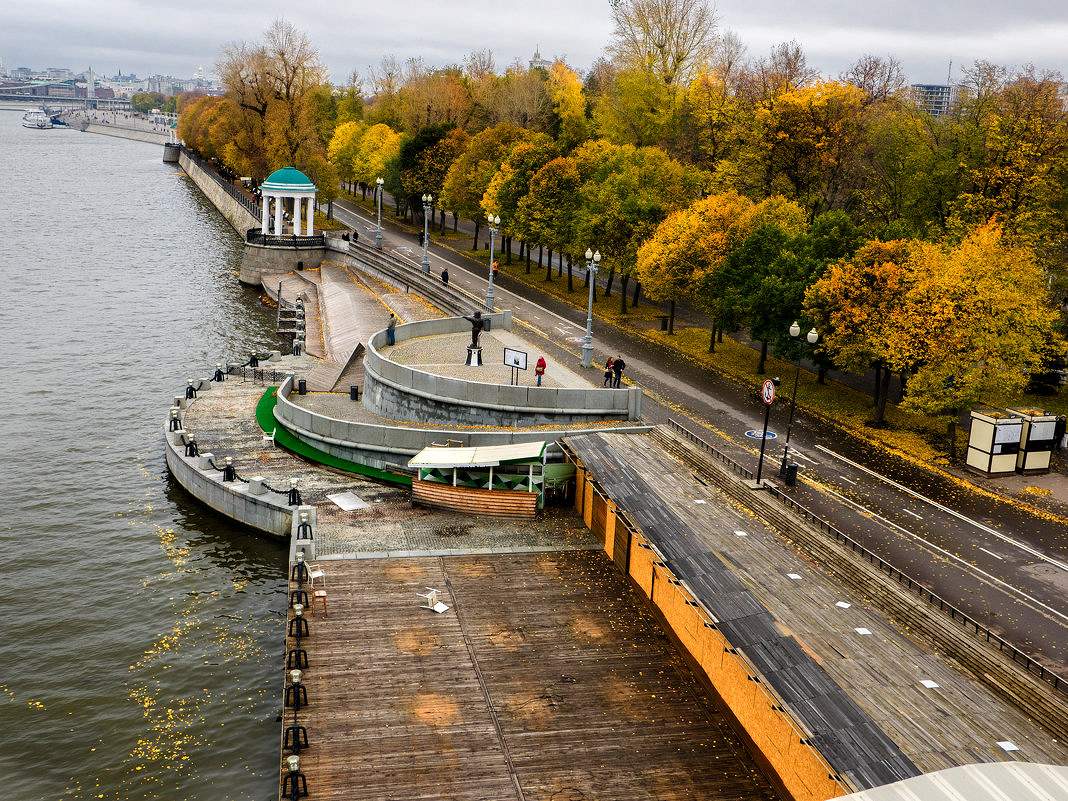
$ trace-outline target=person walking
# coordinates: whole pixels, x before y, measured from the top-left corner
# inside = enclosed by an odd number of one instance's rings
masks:
[[[541,386],[543,377],[546,371],[547,364],[544,356],[539,356],[535,366],[535,370],[536,386]]]
[[[604,368],[604,376],[603,387],[607,388],[611,387],[613,380],[613,368],[614,360],[611,356],[607,358]]]
[[[395,345],[395,332],[397,321],[395,315],[391,313],[386,329],[387,339],[387,345],[391,346]]]
[[[616,357],[613,364],[612,368],[614,376],[612,387],[615,388],[620,388],[622,375],[626,365],[622,357]]]
[[[448,287],[449,279],[449,275],[447,267],[442,270],[441,275],[441,279],[444,285]]]

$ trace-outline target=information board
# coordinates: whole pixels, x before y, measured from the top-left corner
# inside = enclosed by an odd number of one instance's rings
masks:
[[[506,347],[504,349],[504,364],[515,369],[526,370],[528,354],[525,352]]]

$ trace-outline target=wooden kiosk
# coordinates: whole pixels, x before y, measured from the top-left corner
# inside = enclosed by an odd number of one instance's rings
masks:
[[[1009,414],[1022,423],[1022,434],[1015,467],[1021,474],[1035,474],[1046,473],[1050,471],[1052,453],[1056,446],[1057,415],[1047,413],[1040,409],[1008,409]]]
[[[1005,410],[995,409],[985,409],[971,411],[971,426],[966,463],[969,468],[988,477],[1015,473],[1017,466],[1017,456],[1020,448],[1023,426],[1022,421]]]
[[[478,447],[427,447],[414,456],[407,465],[418,471],[412,485],[412,503],[474,514],[503,517],[531,517],[544,505],[545,441]]]

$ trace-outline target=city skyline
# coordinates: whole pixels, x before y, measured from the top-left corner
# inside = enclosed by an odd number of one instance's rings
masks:
[[[471,50],[490,48],[500,69],[518,59],[525,64],[536,47],[547,57],[561,56],[582,71],[602,54],[611,32],[609,4],[603,0],[549,0],[534,11],[517,7],[506,15],[488,13],[471,3],[471,13],[459,13],[455,3],[445,7],[419,1],[404,7],[320,7],[315,14],[293,14],[286,4],[267,2],[260,15],[250,18],[245,9],[228,4],[198,4],[196,20],[169,11],[166,35],[157,25],[162,7],[153,2],[116,14],[86,13],[80,4],[49,0],[26,9],[0,33],[0,60],[6,69],[63,65],[77,73],[91,66],[99,74],[190,75],[202,64],[210,74],[218,51],[229,41],[254,39],[278,15],[306,31],[318,48],[334,82],[343,82],[354,69],[364,76],[384,55],[423,59],[430,67],[459,62]],[[717,4],[721,30],[735,31],[753,58],[762,56],[777,42],[796,39],[806,51],[811,65],[824,74],[835,75],[864,53],[898,57],[910,82],[945,83],[952,63],[953,79],[959,78],[961,67],[981,58],[1011,66],[1031,63],[1044,70],[1068,71],[1068,58],[1060,44],[1068,38],[1068,8],[1040,2],[1020,4],[1007,19],[1001,7],[991,2],[951,2],[936,8],[908,0],[843,13],[831,0],[816,0],[803,8],[774,6],[769,0],[725,0]],[[421,19],[421,33],[412,36],[411,19]]]

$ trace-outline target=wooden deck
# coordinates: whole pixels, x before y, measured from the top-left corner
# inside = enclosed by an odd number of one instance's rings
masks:
[[[305,674],[310,706],[300,714],[311,741],[301,760],[312,799],[435,799],[549,801],[660,799],[770,799],[778,798],[732,729],[725,713],[713,706],[672,647],[601,552],[579,552],[326,562],[329,618],[318,611],[310,618],[309,667]],[[417,593],[436,586],[451,609],[440,615],[420,607]]]

